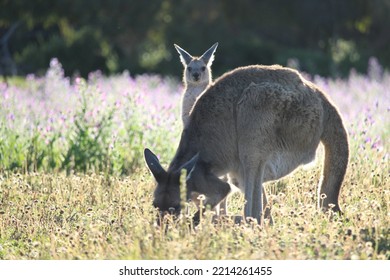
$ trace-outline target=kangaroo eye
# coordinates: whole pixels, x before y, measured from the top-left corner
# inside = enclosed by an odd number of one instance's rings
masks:
[[[187,68],[190,73],[192,71],[192,67],[189,67]]]
[[[205,71],[206,67],[203,66],[201,69],[203,72]]]

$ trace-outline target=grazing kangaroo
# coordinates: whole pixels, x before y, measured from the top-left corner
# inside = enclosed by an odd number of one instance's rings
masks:
[[[154,206],[163,211],[173,209],[176,214],[180,212],[180,202],[179,179],[181,169],[187,169],[187,199],[193,192],[205,194],[205,203],[213,208],[225,198],[230,190],[230,185],[217,177],[227,173],[233,175],[238,181],[239,188],[244,192],[246,203],[244,209],[244,217],[254,217],[261,224],[263,215],[263,200],[266,205],[265,194],[262,185],[265,182],[278,179],[290,173],[300,165],[308,163],[314,159],[317,147],[321,141],[325,149],[325,156],[322,179],[318,194],[318,204],[320,208],[340,211],[338,199],[342,182],[346,171],[349,157],[348,138],[340,114],[324,93],[312,83],[304,79],[297,71],[276,65],[272,66],[257,65],[238,68],[225,74],[214,82],[197,100],[191,112],[188,124],[183,130],[177,151],[166,172],[155,155],[146,148],[144,152],[146,162],[157,182],[154,197]],[[269,211],[265,211],[266,218],[270,218]]]
[[[197,98],[206,88],[212,82],[211,66],[214,59],[214,54],[219,43],[215,43],[212,47],[205,52],[201,57],[193,57],[187,52],[176,44],[174,45],[180,56],[180,59],[184,67],[183,82],[185,87],[183,96],[182,101],[182,110],[181,112],[183,124],[184,127],[188,123],[189,115],[191,109],[195,102]]]

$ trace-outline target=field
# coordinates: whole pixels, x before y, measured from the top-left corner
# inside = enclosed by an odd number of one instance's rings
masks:
[[[181,221],[168,220],[161,228],[155,224],[156,210],[151,206],[154,182],[144,163],[143,150],[146,146],[156,152],[165,166],[173,156],[179,140],[181,125],[179,118],[181,83],[175,79],[153,75],[132,76],[128,73],[109,77],[102,76],[99,72],[91,73],[87,79],[65,77],[60,63],[53,59],[45,77],[28,76],[24,79],[0,83],[0,259],[231,259],[390,259],[390,167],[389,163],[390,133],[390,74],[383,71],[373,58],[367,76],[352,72],[347,79],[310,78],[324,90],[338,106],[344,118],[350,140],[350,164],[343,186],[340,200],[344,215],[340,217],[320,212],[316,207],[317,187],[321,174],[323,151],[320,146],[315,162],[300,168],[290,176],[266,185],[272,207],[274,225],[265,224],[262,228],[253,223],[235,224],[229,219],[211,222],[212,213],[207,212],[198,227],[194,228]],[[241,193],[232,193],[229,212],[238,215],[242,214],[244,200]]]

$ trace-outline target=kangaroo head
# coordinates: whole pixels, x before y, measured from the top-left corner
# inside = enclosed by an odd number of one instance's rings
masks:
[[[219,43],[215,43],[212,47],[205,52],[201,57],[193,57],[186,51],[176,44],[174,45],[180,56],[180,59],[184,67],[184,72],[183,79],[185,83],[193,84],[210,83],[211,81],[211,66],[214,59],[214,54]]]
[[[144,154],[146,164],[156,180],[157,184],[154,194],[153,204],[160,212],[162,214],[170,213],[179,216],[181,209],[180,186],[180,180],[181,170],[184,169],[187,171],[186,184],[187,187],[186,200],[193,199],[196,204],[198,195],[203,193],[203,190],[209,190],[214,188],[218,188],[219,185],[226,185],[226,183],[222,181],[216,176],[210,172],[207,164],[200,160],[198,154],[181,166],[178,170],[170,171],[166,171],[161,165],[158,159],[149,149],[145,149]],[[208,199],[206,195],[206,197],[206,204]]]

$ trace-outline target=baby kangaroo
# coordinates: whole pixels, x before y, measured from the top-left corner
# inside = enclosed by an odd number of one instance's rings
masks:
[[[183,127],[188,123],[189,113],[197,98],[206,88],[212,82],[211,66],[214,59],[214,54],[219,43],[215,43],[212,47],[205,52],[201,57],[193,57],[187,52],[176,44],[174,45],[180,56],[180,59],[184,67],[183,82],[185,87],[184,92],[182,99],[182,109],[181,116],[182,114]]]
[[[232,174],[238,181],[238,186],[244,193],[246,201],[244,212],[245,217],[253,217],[261,224],[264,213],[266,218],[270,218],[265,210],[266,200],[262,185],[265,182],[278,179],[290,173],[300,165],[308,163],[314,159],[317,148],[320,142],[325,146],[325,157],[322,178],[318,193],[318,204],[320,208],[340,211],[338,198],[348,163],[349,154],[348,139],[340,114],[325,94],[311,82],[304,79],[297,71],[279,66],[265,66],[257,65],[238,68],[225,74],[214,82],[197,100],[191,112],[187,126],[183,130],[177,151],[166,172],[150,149],[145,149],[145,160],[157,183],[154,195],[154,206],[163,211],[173,208],[176,213],[180,212],[180,201],[179,178],[181,169],[187,169],[187,199],[194,193],[205,194],[205,203],[213,208],[230,193],[230,185],[217,177],[227,173]]]

